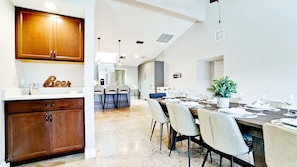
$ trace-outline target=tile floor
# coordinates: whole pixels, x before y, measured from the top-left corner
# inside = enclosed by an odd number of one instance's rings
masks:
[[[133,99],[131,102],[131,107],[127,108],[102,110],[95,111],[95,131],[97,155],[96,158],[88,159],[84,159],[83,154],[76,154],[43,161],[36,162],[19,166],[24,167],[93,167],[154,167],[158,166],[167,167],[187,167],[187,142],[179,143],[177,145],[177,150],[173,151],[170,157],[168,155],[169,151],[167,147],[167,131],[164,130],[162,151],[159,150],[159,126],[156,126],[152,141],[149,141],[151,130],[150,126],[151,122],[150,112],[147,103],[143,100]],[[200,147],[199,145],[192,143],[191,156],[191,166],[201,166],[206,150]],[[219,166],[218,162],[219,162],[217,155],[213,155],[213,160],[212,164],[209,159],[205,166],[208,167],[214,167]],[[229,160],[223,159],[223,166],[230,166]],[[251,155],[243,157],[253,162]]]

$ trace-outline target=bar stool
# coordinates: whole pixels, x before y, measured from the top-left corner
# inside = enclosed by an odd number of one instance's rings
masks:
[[[112,103],[113,103],[115,108],[117,107],[116,103],[117,99],[116,100],[117,92],[117,87],[115,86],[109,85],[111,86],[107,86],[105,89],[104,98],[104,108],[106,104],[108,107],[108,103],[110,103],[109,98],[111,95],[112,99]]]
[[[126,102],[124,103],[129,104],[129,97],[128,99],[129,89],[130,89],[128,85],[120,85],[117,90],[117,106],[120,106],[121,102]],[[121,97],[123,94],[125,99],[123,100],[122,101]]]
[[[95,95],[99,96],[100,102],[99,100],[99,104],[103,105],[102,106],[102,109],[104,109],[104,101],[103,100],[104,96],[103,98],[104,94],[104,87],[99,85],[95,86],[94,87],[94,96],[97,96]]]

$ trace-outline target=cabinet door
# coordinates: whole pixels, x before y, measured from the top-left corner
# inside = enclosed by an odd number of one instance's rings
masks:
[[[25,58],[38,59],[50,59],[53,46],[53,19],[52,15],[44,13],[36,12],[28,10],[17,10],[16,33],[16,58],[19,59]]]
[[[83,23],[82,19],[73,18],[61,16],[55,16],[55,34],[54,38],[55,58],[57,60],[79,61],[83,61]]]
[[[48,122],[46,122],[46,112],[35,112],[37,113],[14,114],[8,115],[7,122],[7,135],[8,157],[8,161],[14,162],[28,159],[35,158],[47,155],[48,151],[48,143],[47,145],[48,137],[47,133]]]
[[[54,111],[49,113],[51,116],[50,139],[50,152],[54,154],[57,153],[79,150],[84,148],[84,133],[83,114],[83,110],[81,109],[74,109],[72,110],[66,110]]]

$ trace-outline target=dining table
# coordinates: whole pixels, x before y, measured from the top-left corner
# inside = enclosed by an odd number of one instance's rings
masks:
[[[242,117],[235,117],[236,122],[237,122],[239,127],[242,132],[251,135],[253,144],[252,145],[254,164],[255,167],[266,167],[265,158],[264,146],[263,131],[263,124],[271,121],[277,119],[284,118],[288,118],[282,114],[287,113],[287,109],[279,109],[276,111],[272,111],[266,110],[262,111],[267,115],[257,115],[257,113],[261,112],[258,110],[254,110],[250,108],[245,109],[245,110],[251,113],[255,113],[256,117],[250,117],[246,118]],[[216,111],[218,110],[217,105],[213,103],[211,104],[210,104],[205,101],[196,101],[200,104],[204,106],[203,108],[210,110]],[[189,107],[189,109],[193,116],[193,118],[197,118],[199,121],[199,108],[201,107]],[[166,101],[163,99],[159,99],[159,102],[164,112],[168,115],[168,112],[166,106]],[[173,141],[172,132],[175,132],[174,131],[171,127],[170,130],[168,146],[169,150],[171,146]],[[237,103],[230,103],[230,108],[234,108],[239,107]],[[182,101],[190,101],[187,99],[179,99]],[[246,104],[241,104],[242,109],[245,105]],[[172,144],[174,145],[173,149],[175,149],[175,143]]]

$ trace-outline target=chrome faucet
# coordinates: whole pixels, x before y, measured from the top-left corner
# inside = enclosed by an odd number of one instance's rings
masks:
[[[39,84],[37,83],[33,83],[29,85],[29,95],[39,94]]]

